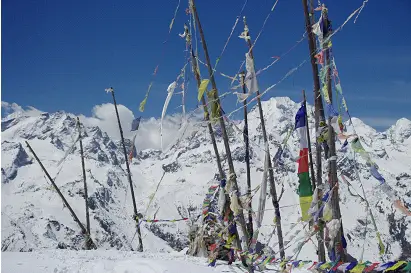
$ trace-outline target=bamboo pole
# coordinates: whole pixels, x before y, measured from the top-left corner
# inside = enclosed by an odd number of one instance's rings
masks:
[[[79,119],[77,116],[77,125],[79,132],[80,151],[82,168],[83,177],[84,185],[84,193],[85,205],[86,211],[85,209],[86,215],[86,223],[87,233],[90,234],[90,220],[89,215],[88,196],[88,192],[86,178],[86,174],[84,156],[82,140],[81,128],[81,124]],[[90,245],[88,241],[86,243],[86,248],[90,250]]]
[[[25,142],[30,151],[31,152],[51,183],[62,200],[64,205],[68,208],[71,214],[75,221],[79,226],[83,233],[83,234],[87,236],[92,248],[96,249],[96,246],[90,237],[90,235],[87,230],[81,222],[64,196],[49,174],[40,160],[30,145],[26,140]]]
[[[268,145],[268,139],[266,131],[264,116],[262,107],[261,102],[261,97],[258,89],[256,94],[259,112],[260,120],[262,127],[263,138],[269,159],[268,162],[269,175],[270,191],[272,198],[272,202],[275,210],[277,234],[278,238],[281,259],[284,259],[285,257],[282,229],[281,224],[281,217],[279,207],[278,199],[275,185],[274,180],[274,176],[269,147]],[[250,57],[254,60],[252,46],[251,39],[247,39],[249,50]],[[244,26],[248,29],[246,21],[246,17],[244,15]],[[246,36],[249,36],[249,33],[245,33]]]
[[[244,107],[243,106],[244,116],[244,122],[245,122],[243,135],[245,144],[245,158],[246,164],[247,184],[247,194],[250,199],[251,199],[251,183],[250,162],[249,137],[248,130],[248,117],[247,104],[247,100],[245,99],[243,103]],[[252,206],[252,202],[249,202],[248,211],[248,224],[247,228],[250,236],[250,239],[253,235],[253,227]],[[247,93],[244,79],[245,77],[245,72],[243,71],[240,75],[242,82],[243,94]]]
[[[191,6],[192,11],[199,30],[203,48],[212,86],[213,90],[215,90],[213,97],[214,102],[218,105],[219,108],[218,117],[222,132],[227,159],[230,174],[228,179],[231,180],[232,184],[233,192],[238,194],[239,190],[237,182],[237,178],[235,172],[231,153],[226,129],[221,106],[220,100],[218,95],[218,91],[214,77],[210,59],[204,34],[198,14],[195,4],[195,0],[190,0]],[[238,222],[242,231],[244,238],[243,242],[245,242],[244,247],[247,252],[248,249],[249,235],[247,231],[244,216],[243,211],[244,210],[240,209],[237,216]],[[253,271],[252,267],[248,266],[249,273]],[[238,201],[242,207],[240,200]]]
[[[335,132],[331,124],[331,117],[330,113],[328,118],[329,152],[329,181],[331,190],[338,183],[337,170],[336,158],[335,137]],[[332,91],[331,72],[331,68],[330,49],[328,44],[324,44],[323,49],[325,52],[325,60],[327,67],[326,81],[329,98],[332,105]],[[341,226],[337,235],[334,241],[334,246],[332,246],[334,249],[336,257],[339,257],[340,261],[345,261],[346,257],[341,245],[343,233],[342,228],[342,222]],[[331,202],[333,219],[341,219],[341,216],[339,204],[339,200],[338,187],[335,187],[332,193],[331,198]],[[323,10],[324,24],[325,29],[328,29],[328,12]],[[327,40],[328,35],[323,39]]]
[[[318,67],[314,56],[316,52],[316,46],[314,34],[312,31],[312,23],[314,18],[313,10],[311,6],[311,17],[310,17],[307,4],[307,0],[302,0],[303,7],[305,19],[306,29],[308,36],[308,41],[311,63],[313,79],[314,89],[315,113],[315,128],[316,132],[318,131],[320,122],[325,120],[322,100],[320,90],[320,84]],[[316,185],[320,186],[322,183],[322,146],[318,143],[316,143]],[[319,226],[319,232],[317,236],[318,244],[318,260],[321,262],[325,262],[325,252],[323,238],[324,238],[323,225],[322,221],[320,219]],[[318,206],[321,206],[322,190],[318,188]],[[329,151],[325,150],[326,158]]]
[[[133,183],[132,181],[128,158],[124,140],[123,132],[117,107],[116,99],[115,98],[114,90],[112,87],[107,91],[111,92],[114,104],[116,114],[120,133],[123,149],[128,176],[128,180],[130,185],[130,189],[132,198],[134,213],[133,219],[135,219],[136,223],[137,232],[139,241],[139,247],[138,251],[143,252],[143,245],[138,217],[138,213],[137,208],[134,191]]]

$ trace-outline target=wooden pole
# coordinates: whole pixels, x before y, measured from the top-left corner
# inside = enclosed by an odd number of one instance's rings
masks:
[[[79,226],[83,233],[87,236],[92,248],[96,249],[96,246],[90,237],[88,232],[87,230],[81,222],[64,196],[49,174],[40,160],[32,148],[26,140],[25,142],[30,151],[31,152],[51,183],[62,200],[64,205],[68,208],[75,221]]]
[[[243,106],[244,114],[244,122],[245,122],[243,135],[245,144],[245,158],[246,164],[247,184],[247,194],[251,201],[251,183],[250,162],[249,137],[248,130],[248,117],[247,104],[247,100],[245,99],[243,103],[244,107]],[[250,236],[250,239],[253,235],[253,228],[252,207],[252,202],[249,202],[248,211],[248,224],[247,228]],[[243,71],[240,75],[242,82],[243,94],[247,93],[244,79],[245,77],[245,72]]]
[[[218,149],[216,142],[214,131],[211,124],[210,117],[207,104],[205,98],[204,94],[201,99],[202,104],[203,106],[205,117],[212,142],[215,155],[219,172],[219,179],[227,178],[226,177],[224,171],[223,171],[220,157]],[[190,44],[191,50],[191,59],[194,73],[197,83],[197,87],[199,87],[201,83],[201,77],[199,73],[199,70],[197,61],[192,46],[192,44]],[[230,202],[229,197],[226,193],[226,201],[225,208],[226,210],[230,210]],[[236,232],[236,243],[237,243],[240,250],[242,250],[240,239],[239,238],[237,230]],[[245,263],[245,259],[243,259],[243,263]]]
[[[275,210],[276,222],[277,233],[281,259],[285,259],[285,254],[284,247],[282,230],[281,223],[281,217],[280,213],[278,199],[274,179],[273,169],[271,160],[270,151],[268,147],[266,152],[268,155],[269,160],[268,161],[269,175],[270,191],[272,198],[272,202]],[[260,94],[258,89],[256,94],[259,112],[261,125],[262,125],[262,130],[264,143],[267,144],[268,142],[263,111],[261,103],[261,99]],[[254,60],[253,54],[252,47],[251,39],[247,39],[249,50],[250,57]],[[245,26],[248,30],[248,27],[246,21],[246,16],[243,17]],[[246,33],[246,36],[249,36],[249,33]],[[264,146],[269,147],[268,144]]]
[[[79,119],[77,116],[77,124],[79,132],[80,151],[82,168],[84,185],[84,194],[86,213],[86,223],[87,233],[90,234],[90,220],[89,215],[88,196],[88,192],[86,178],[86,174],[84,156],[82,140],[81,128],[81,124]],[[86,248],[90,250],[90,245],[88,240],[86,243]]]
[[[123,132],[117,107],[116,99],[115,98],[114,90],[112,87],[108,90],[111,92],[114,104],[116,114],[120,133],[123,149],[128,176],[128,180],[130,185],[130,189],[132,198],[134,213],[134,218],[136,222],[136,225],[139,242],[139,247],[138,251],[143,252],[143,244],[141,234],[140,227],[138,219],[138,214],[135,197],[133,184],[128,160],[126,148],[124,140]]]
[[[335,137],[335,133],[333,128],[331,124],[331,116],[329,112],[328,122],[329,148],[329,181],[331,190],[338,182],[337,171],[336,156]],[[325,60],[327,67],[326,81],[329,98],[332,105],[332,95],[331,68],[330,49],[328,44],[323,44],[323,49],[325,52]],[[339,231],[334,241],[334,246],[332,246],[334,249],[336,257],[339,257],[340,261],[345,261],[346,259],[345,254],[341,245],[343,233],[342,232],[342,228],[340,227]],[[331,202],[333,219],[341,219],[341,215],[339,206],[339,202],[338,187],[336,187],[332,192],[331,198]],[[324,28],[328,30],[328,13],[323,8]],[[328,35],[323,39],[327,40]]]
[[[192,10],[199,30],[203,48],[212,86],[213,90],[215,90],[213,97],[214,101],[218,105],[219,109],[219,117],[218,117],[222,132],[227,159],[230,174],[228,179],[232,182],[233,191],[239,195],[239,190],[237,182],[237,178],[235,172],[228,138],[224,120],[220,101],[216,84],[214,77],[210,59],[204,34],[198,14],[195,4],[195,0],[190,0]],[[244,216],[243,211],[244,210],[240,209],[237,216],[238,222],[242,231],[244,238],[243,242],[245,242],[244,246],[246,251],[248,250],[249,235],[247,231]],[[251,265],[247,268],[251,272],[253,271]]]
[[[312,156],[311,147],[310,133],[309,129],[308,116],[307,106],[305,90],[302,90],[303,94],[304,106],[306,107],[306,111],[307,113],[305,119],[306,117],[306,128],[308,145],[309,157],[310,162],[311,180],[313,190],[317,189],[316,188],[315,174],[314,169]]]
[[[219,173],[220,177],[218,178],[222,179],[226,177],[225,176],[224,171],[223,171],[220,157],[218,149],[216,142],[214,131],[210,120],[210,116],[207,105],[204,95],[201,98],[201,100],[203,107],[205,119],[207,122],[207,124],[213,147],[216,158]],[[190,44],[191,50],[191,60],[195,77],[197,82],[197,87],[199,87],[201,83],[201,77],[198,70],[198,67],[194,52],[191,45]]]
[[[302,0],[303,7],[305,18],[306,29],[308,36],[308,40],[311,63],[313,79],[314,87],[315,115],[315,127],[316,133],[320,126],[320,121],[325,121],[324,113],[323,104],[320,91],[320,84],[318,67],[314,56],[316,52],[316,46],[314,34],[312,31],[312,25],[314,14],[311,14],[311,20],[309,13],[307,4],[307,0]],[[316,142],[316,185],[322,185],[322,146]],[[321,262],[325,262],[325,252],[323,238],[324,238],[323,225],[322,221],[320,219],[319,226],[319,234],[317,235],[318,245],[318,260]],[[318,196],[319,202],[318,206],[321,206],[322,191],[319,188],[318,192]],[[327,154],[328,150],[324,152]]]

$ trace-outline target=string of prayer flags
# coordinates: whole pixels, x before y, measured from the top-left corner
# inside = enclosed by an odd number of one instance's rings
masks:
[[[312,25],[312,31],[318,38],[320,42],[320,44],[322,44],[324,35],[322,26],[323,24],[323,15],[321,12],[321,15],[319,19],[316,23]]]
[[[169,30],[167,34],[166,40],[163,43],[163,45],[160,60],[158,64],[156,66],[154,70],[152,80],[149,85],[144,98],[141,102],[139,106],[139,110],[140,112],[144,112],[145,108],[151,89],[153,85],[155,76],[157,75],[158,69],[164,58],[166,50],[166,45],[169,39],[171,31],[172,31],[173,25],[179,9],[181,0],[179,0],[175,10],[174,15],[169,25]]]
[[[324,55],[322,50],[320,53],[319,53],[314,56],[317,60],[317,64],[324,65]]]
[[[186,221],[190,219],[188,218],[182,218],[178,219],[140,219],[140,221],[143,221],[149,223],[166,222],[171,222]]]
[[[308,151],[308,141],[307,137],[306,116],[306,106],[307,105],[303,104],[298,111],[295,118],[295,128],[298,133],[300,141],[300,150],[298,162],[298,170],[299,184],[298,191],[302,216],[302,221],[308,221],[310,217],[309,218],[308,212],[312,199],[313,192],[312,187],[309,176]]]
[[[282,261],[271,256],[252,255],[247,252],[241,252],[239,256],[245,256],[250,259],[254,258],[255,263],[252,265],[255,267],[261,265],[261,264],[268,265],[278,264],[280,268],[295,268],[308,270],[314,272],[321,272],[325,273],[336,272],[352,273],[387,272],[402,272],[407,273],[411,272],[411,261],[393,261],[385,263],[373,262],[365,261],[367,262],[346,262],[346,263],[337,261],[333,262],[322,262],[306,260],[284,260]]]
[[[153,83],[153,82],[154,81],[150,82],[148,89],[146,92],[146,94],[144,98],[141,102],[139,106],[139,110],[140,112],[144,112],[146,103],[147,103],[148,97],[150,93]],[[157,69],[158,68],[156,68],[155,73]]]
[[[212,198],[215,194],[219,186],[220,185],[214,185],[210,186],[207,193],[205,198],[203,202],[203,208],[202,212],[203,216],[203,219],[207,219],[210,211],[210,206]]]

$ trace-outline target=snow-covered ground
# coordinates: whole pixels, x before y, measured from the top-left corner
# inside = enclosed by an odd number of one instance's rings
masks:
[[[49,249],[81,249],[84,244],[84,239],[78,227],[47,180],[26,146],[25,141],[29,142],[53,178],[57,175],[56,182],[81,221],[85,223],[83,183],[78,143],[75,150],[60,166],[56,165],[77,137],[75,115],[63,112],[47,113],[32,109],[28,112],[14,105],[14,113],[2,119],[2,186],[1,190],[2,234],[2,251],[41,251]],[[149,223],[141,223],[145,251],[169,253],[181,250],[188,246],[188,230],[192,220],[201,213],[201,206],[209,186],[219,182],[213,179],[217,171],[213,150],[205,124],[199,118],[190,118],[187,128],[180,131],[182,123],[176,116],[166,119],[168,149],[163,153],[155,149],[140,150],[139,143],[160,143],[159,139],[144,141],[159,134],[159,120],[143,120],[137,135],[138,158],[132,160],[131,169],[138,208],[145,218],[172,219],[189,217],[190,221]],[[135,227],[129,185],[125,171],[124,156],[118,138],[111,134],[106,123],[101,129],[97,120],[89,121],[82,117],[85,126],[86,136],[83,143],[85,151],[91,224],[91,235],[100,250],[118,250],[127,251],[138,248],[138,241],[135,237]],[[366,194],[387,250],[383,256],[379,257],[375,230],[367,214],[364,202],[351,195],[346,184],[340,186],[341,210],[349,253],[358,259],[365,245],[364,260],[385,260],[411,256],[411,219],[394,208],[392,203],[378,187],[379,182],[371,176],[363,160],[359,159],[358,165]],[[401,119],[385,132],[378,132],[354,117],[353,122],[364,147],[378,165],[388,184],[396,190],[407,206],[411,208],[411,120]],[[296,192],[298,180],[296,158],[299,150],[298,139],[294,132],[283,154],[284,165],[275,169],[277,193],[284,191],[280,204],[283,229],[287,246],[286,255],[292,255],[295,248],[295,238],[305,235],[301,223],[291,229],[300,217],[299,200]],[[294,118],[299,105],[284,96],[263,102],[263,106],[272,158],[287,133],[287,129],[294,124]],[[264,158],[264,149],[258,112],[253,108],[249,114],[252,189],[261,183]],[[245,151],[242,135],[231,127],[230,144],[241,192],[246,193]],[[259,240],[278,251],[276,234],[268,241],[273,228],[274,213],[270,195],[267,194],[266,210]],[[347,153],[338,153],[338,174],[344,173],[355,189],[349,190],[363,194],[353,170],[353,163],[349,148]],[[308,242],[297,258],[315,260],[315,244]],[[224,171],[228,169],[221,137],[217,137],[219,151],[223,161]],[[133,137],[128,131],[132,119],[122,118],[123,128],[128,138]],[[149,207],[149,201],[164,173],[164,177]],[[314,121],[310,115],[309,120],[310,127],[314,129]],[[257,208],[258,197],[253,199],[253,208]],[[367,227],[367,239],[362,235]],[[241,130],[244,124],[240,121],[238,126]],[[110,120],[112,128],[118,126]],[[115,115],[107,111],[106,116]],[[354,132],[348,125],[348,132]],[[183,135],[178,142],[177,135]],[[323,172],[323,180],[328,178]]]
[[[23,253],[15,252],[2,252],[2,259],[1,272],[6,273],[70,273],[74,272],[95,273],[194,273],[229,272],[243,272],[238,267],[219,264],[214,268],[208,267],[206,259],[191,257],[177,253],[171,254],[138,253],[134,252],[118,251],[86,251],[48,250],[50,251],[28,252]]]

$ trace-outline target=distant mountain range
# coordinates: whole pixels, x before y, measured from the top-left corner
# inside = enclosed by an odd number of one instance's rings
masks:
[[[1,170],[2,178],[2,251],[30,251],[53,248],[78,249],[85,243],[80,230],[25,145],[28,141],[56,182],[81,220],[85,223],[84,194],[80,156],[78,145],[60,166],[56,166],[77,137],[76,115],[60,111],[55,113],[44,113],[33,108],[24,111],[19,105],[2,102],[2,108],[6,115],[2,120]],[[167,136],[171,140],[164,152],[154,149],[139,150],[131,165],[132,176],[139,210],[146,218],[171,219],[186,217],[193,219],[200,213],[203,200],[209,186],[218,182],[214,180],[217,169],[210,139],[204,122],[197,118],[191,119],[186,123],[177,115],[172,121],[177,133]],[[132,218],[133,212],[123,153],[119,139],[113,139],[99,127],[86,125],[83,143],[85,151],[91,224],[91,235],[100,249],[137,249],[138,240],[135,236],[135,224]],[[349,190],[347,184],[341,183],[339,192],[344,229],[348,243],[348,252],[358,259],[364,246],[364,260],[384,260],[411,257],[411,218],[396,210],[379,188],[379,183],[370,174],[362,159],[358,159],[360,175],[386,249],[386,254],[379,258],[375,231],[366,213],[365,203],[351,194],[357,192],[363,194],[352,167],[356,164],[350,148],[345,152],[338,152],[338,169],[354,186]],[[364,147],[378,165],[388,184],[399,193],[407,206],[411,209],[411,121],[404,118],[399,120],[385,132],[378,132],[358,119],[353,117],[353,123]],[[298,229],[302,230],[302,224],[289,231],[300,215],[297,191],[298,180],[296,159],[299,149],[297,136],[293,132],[283,155],[284,164],[275,170],[275,176],[277,191],[285,190],[280,203],[285,242],[293,245],[294,240],[289,239]],[[142,223],[143,244],[147,251],[164,251],[181,250],[188,246],[188,228],[189,221],[174,222]],[[294,121],[294,116],[300,105],[285,97],[278,97],[262,102],[272,157]],[[264,158],[264,148],[258,112],[254,108],[248,114],[251,151],[251,174],[253,189],[261,183]],[[229,128],[231,150],[242,193],[246,192],[245,151],[242,135],[230,124]],[[266,244],[273,227],[274,213],[271,202],[267,202],[260,241]],[[316,260],[315,245],[310,241],[304,247],[298,258]],[[146,121],[142,120],[141,129],[136,138],[143,139],[158,133],[144,128]],[[228,169],[221,136],[216,138],[225,169]],[[150,207],[146,207],[164,172],[164,177]],[[314,122],[311,114],[313,110],[309,105],[309,125],[314,129]],[[276,249],[276,236],[272,236],[269,245]],[[291,255],[294,245],[286,250],[286,255]],[[243,129],[243,121],[238,121],[236,126]],[[253,208],[257,209],[257,198],[253,199]],[[127,149],[131,149],[131,140],[127,140]],[[150,124],[157,123],[159,128],[159,121],[150,119]],[[126,131],[130,124],[122,124]],[[352,132],[351,126],[347,124],[348,131]],[[368,231],[364,240],[365,227]]]

